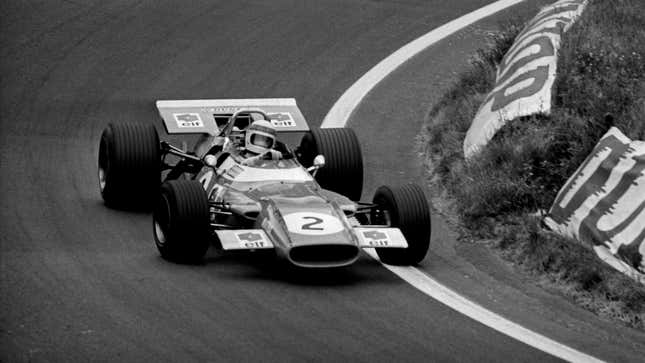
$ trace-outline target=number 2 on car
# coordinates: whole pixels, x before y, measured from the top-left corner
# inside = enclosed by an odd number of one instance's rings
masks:
[[[344,228],[340,220],[334,216],[327,214],[312,212],[296,212],[284,216],[287,227],[290,232],[308,235],[323,235],[337,233],[343,230]]]

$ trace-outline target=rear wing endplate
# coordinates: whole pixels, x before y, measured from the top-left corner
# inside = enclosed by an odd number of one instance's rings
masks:
[[[198,100],[156,100],[156,106],[168,134],[181,134],[206,133],[216,135],[219,131],[215,117],[227,117],[242,109],[260,109],[267,114],[278,132],[308,131],[309,127],[294,98],[276,98],[274,99],[220,99]]]

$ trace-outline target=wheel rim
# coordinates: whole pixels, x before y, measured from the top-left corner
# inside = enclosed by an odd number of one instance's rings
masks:
[[[98,174],[100,191],[103,195],[107,182],[108,166],[109,154],[108,141],[106,135],[104,134],[101,139],[99,150],[98,170]]]
[[[164,245],[166,242],[166,236],[160,224],[156,221],[154,223],[154,232],[157,240],[160,245]]]
[[[156,209],[153,214],[154,231],[156,243],[160,246],[164,246],[167,242],[168,238],[167,235],[168,235],[167,231],[169,227],[170,215],[169,204],[166,196],[162,195],[158,205]]]
[[[105,168],[99,167],[98,172],[99,181],[99,185],[101,193],[103,193],[105,188],[106,182],[106,173],[104,169]]]
[[[375,218],[377,223],[375,224],[383,225],[391,227],[394,225],[392,223],[390,211],[381,206],[378,212],[376,212]]]
[[[372,223],[373,224],[385,225],[390,227],[394,227],[393,223],[392,218],[391,206],[382,197],[380,198],[377,197],[374,202],[377,206],[376,210],[373,210],[371,217]]]

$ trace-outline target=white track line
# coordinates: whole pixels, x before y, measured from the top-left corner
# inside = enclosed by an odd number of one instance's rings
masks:
[[[486,309],[443,285],[417,268],[394,266],[382,264],[388,269],[420,291],[453,309],[497,331],[535,348],[562,359],[573,362],[602,362],[601,360],[564,345],[528,329]],[[435,43],[477,21],[518,3],[524,0],[501,0],[463,16],[444,25],[407,44],[372,68],[347,90],[337,101],[325,117],[321,125],[322,128],[337,127],[344,127],[347,123],[349,118],[364,97],[381,81],[388,75],[406,61]],[[380,261],[373,248],[365,251],[375,259]]]
[[[420,291],[453,309],[499,332],[535,348],[564,360],[572,362],[602,362],[601,360],[569,347],[528,329],[486,309],[443,285],[417,268],[396,266],[382,264],[388,269]],[[373,249],[364,249],[370,256],[378,260],[376,253]]]
[[[428,47],[456,32],[486,17],[525,0],[501,0],[474,11],[439,27],[405,45],[373,67],[349,88],[334,104],[323,120],[321,127],[344,127],[351,114],[369,91],[389,74],[405,62]]]

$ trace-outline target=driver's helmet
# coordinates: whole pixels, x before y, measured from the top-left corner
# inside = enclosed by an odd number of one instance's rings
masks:
[[[276,131],[273,125],[269,121],[263,120],[256,120],[246,129],[245,142],[245,148],[249,151],[258,154],[263,153],[270,149],[274,146],[276,138]]]

